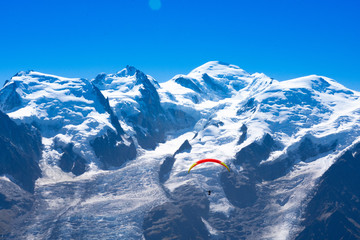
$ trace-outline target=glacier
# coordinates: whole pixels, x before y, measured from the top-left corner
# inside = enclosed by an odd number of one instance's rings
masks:
[[[0,109],[16,123],[33,128],[41,134],[41,156],[35,160],[41,171],[36,180],[33,193],[18,187],[16,189],[26,202],[31,202],[21,215],[12,218],[13,224],[0,232],[7,239],[184,239],[285,239],[308,238],[305,230],[309,229],[308,206],[313,206],[319,189],[326,183],[323,179],[341,159],[350,159],[349,153],[358,156],[355,150],[360,140],[360,93],[347,88],[330,78],[314,75],[279,82],[261,73],[248,73],[237,66],[212,60],[186,74],[179,74],[163,84],[130,65],[115,74],[101,73],[93,79],[68,78],[32,71],[18,73],[0,89]],[[7,203],[0,211],[15,210],[17,204],[9,205],[13,185],[18,186],[9,173],[4,172],[0,179],[0,202]],[[216,165],[202,164],[188,174],[187,170],[192,163],[202,158],[215,158],[225,162],[231,169],[230,173]],[[352,218],[347,222],[355,226],[358,222]],[[206,196],[208,190],[213,192]]]

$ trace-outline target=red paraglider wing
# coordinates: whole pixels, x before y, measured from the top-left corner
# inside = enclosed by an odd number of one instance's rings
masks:
[[[212,162],[217,163],[227,168],[227,169],[230,173],[230,170],[228,166],[224,163],[219,160],[215,159],[203,159],[201,160],[200,160],[195,163],[189,168],[188,173],[189,173],[192,168],[202,163],[208,162]]]

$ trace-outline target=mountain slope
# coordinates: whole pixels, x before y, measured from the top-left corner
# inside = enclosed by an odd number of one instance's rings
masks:
[[[334,217],[329,217],[331,224],[317,222],[318,216],[329,214],[330,210],[318,207],[325,201],[332,205],[331,199],[340,198],[341,186],[337,186],[332,195],[324,195],[321,189],[329,189],[328,179],[336,182],[336,171],[343,172],[341,164],[344,158],[350,161],[347,167],[356,169],[357,154],[348,152],[360,141],[360,93],[348,89],[331,79],[315,75],[279,82],[260,73],[250,74],[236,66],[219,62],[209,62],[185,75],[178,75],[165,83],[158,84],[153,78],[130,66],[114,74],[100,74],[91,81],[80,79],[68,79],[35,72],[21,73],[6,84],[0,92],[0,107],[16,121],[28,123],[40,129],[44,146],[40,163],[43,177],[37,180],[33,197],[35,201],[27,219],[19,220],[19,229],[10,236],[44,239],[83,238],[89,239],[102,238],[147,239],[169,238],[228,239],[290,239],[311,237],[312,227],[331,233],[331,226],[345,221],[353,237],[357,234],[356,221],[348,208],[339,208]],[[202,164],[187,172],[193,162],[205,158],[216,158],[225,162],[231,169],[230,173],[215,164]],[[346,196],[357,193],[350,185]],[[309,215],[309,209],[320,209]]]
[[[206,104],[212,108],[206,118],[199,121],[195,128],[197,132],[195,137],[189,140],[192,152],[180,154],[175,159],[169,179],[164,185],[171,191],[182,183],[200,185],[204,191],[211,189],[216,193],[211,199],[208,223],[228,237],[236,238],[243,236],[249,239],[269,238],[274,239],[286,239],[296,232],[300,222],[302,207],[317,180],[338,157],[340,153],[359,138],[359,93],[349,90],[332,80],[315,75],[282,82],[272,80],[261,74],[247,86],[240,90],[231,97]],[[194,160],[208,157],[221,159],[231,166],[232,172],[219,174],[216,166],[201,167],[189,176],[184,173]],[[228,228],[229,222],[238,224]],[[226,214],[224,219],[219,213]]]
[[[176,103],[171,106],[162,106],[160,97],[158,91],[160,87],[158,83],[150,76],[146,75],[142,72],[131,66],[127,67],[115,74],[100,74],[92,81],[94,85],[98,87],[104,96],[109,99],[109,103],[119,119],[123,120],[129,127],[128,134],[134,136],[141,148],[148,149],[154,149],[158,143],[164,142],[166,138],[166,134],[170,132],[190,127],[194,125],[195,121],[194,117],[178,108]]]
[[[0,147],[1,151],[0,168],[0,175],[4,175],[11,176],[17,184],[29,192],[33,192],[35,180],[41,176],[41,172],[38,164],[41,154],[42,146],[39,132],[33,127],[24,124],[18,125],[11,120],[7,115],[0,111],[0,123],[1,127],[0,132]]]
[[[7,115],[0,111],[0,185],[0,236],[7,236],[11,231],[15,222],[20,218],[24,217],[31,207],[34,200],[31,194],[34,192],[35,182],[41,175],[41,171],[39,165],[39,160],[41,156],[42,147],[40,134],[35,128],[24,124],[18,125],[10,119]]]
[[[330,168],[321,178],[317,187],[314,195],[305,210],[304,219],[302,223],[305,227],[295,239],[360,239],[360,233],[359,217],[360,209],[360,196],[358,184],[360,180],[359,170],[360,166],[359,156],[360,144],[356,144],[354,147],[346,151]]]
[[[88,81],[84,79],[66,78],[30,71],[28,72],[21,72],[14,76],[3,88],[0,93],[0,97],[2,109],[15,121],[30,124],[39,129],[43,138],[44,150],[41,165],[46,177],[55,178],[54,169],[60,179],[63,171],[79,175],[85,172],[91,162],[95,162],[101,167],[106,168],[114,162],[109,163],[107,158],[101,155],[101,151],[97,150],[101,138],[106,138],[110,135],[115,135],[114,143],[108,142],[102,143],[102,147],[110,144],[120,146],[126,151],[134,152],[113,164],[118,166],[126,160],[134,158],[136,154],[134,145],[129,137],[125,135],[123,130],[108,103],[99,90]],[[62,171],[57,170],[55,166],[59,166]],[[13,96],[17,96],[15,101]]]

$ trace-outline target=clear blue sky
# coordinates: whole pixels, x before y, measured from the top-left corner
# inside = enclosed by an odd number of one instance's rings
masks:
[[[194,68],[210,60],[217,60],[237,65],[249,72],[263,72],[269,76],[281,80],[312,74],[326,75],[349,87],[360,91],[360,1],[356,0],[185,0],[161,0],[161,7],[158,0],[131,0],[61,0],[10,0],[0,2],[0,84],[20,70],[30,69],[63,76],[94,78],[98,72],[114,73],[129,64],[134,66],[162,82],[179,73],[187,73]]]

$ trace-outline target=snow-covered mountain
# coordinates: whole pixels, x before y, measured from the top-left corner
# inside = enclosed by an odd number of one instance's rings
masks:
[[[166,132],[179,130],[185,128],[190,127],[194,124],[195,120],[192,116],[184,113],[175,103],[164,108],[161,103],[158,91],[160,87],[156,80],[131,66],[127,67],[115,74],[99,74],[92,82],[109,101],[110,106],[114,111],[117,117],[123,121],[127,126],[127,134],[135,138],[139,146],[145,149],[154,149],[159,142],[164,142],[166,138]]]
[[[73,79],[44,74],[32,71],[17,73],[1,90],[0,96],[2,109],[13,119],[17,122],[31,124],[40,130],[42,135],[42,141],[44,145],[43,156],[41,163],[45,178],[62,178],[64,172],[70,172],[76,175],[84,173],[90,167],[89,163],[98,161],[101,168],[106,168],[110,165],[118,166],[126,160],[135,158],[136,154],[135,146],[130,136],[126,135],[117,118],[110,107],[108,102],[97,88],[86,79]],[[113,148],[127,152],[116,159],[106,157],[101,151],[105,148]],[[107,142],[103,143],[105,138]]]
[[[23,215],[12,215],[13,229],[0,230],[6,238],[41,239],[166,239],[318,239],[335,231],[342,237],[358,237],[360,219],[353,214],[360,210],[356,186],[333,185],[340,170],[344,185],[360,178],[356,170],[345,175],[346,169],[354,169],[359,165],[358,144],[360,140],[360,93],[346,88],[332,79],[314,75],[280,82],[260,73],[251,74],[234,65],[218,62],[209,62],[184,75],[177,75],[167,82],[159,84],[155,79],[130,66],[114,74],[100,74],[91,80],[65,78],[32,71],[18,73],[0,89],[0,108],[15,122],[40,133],[42,138],[41,158],[34,163],[41,170],[35,174],[35,189],[33,194],[15,180],[14,173],[1,166],[1,184],[19,184],[23,201],[31,202]],[[225,162],[231,169],[230,173],[215,164],[202,164],[187,172],[192,163],[203,158],[215,158]],[[8,188],[0,193],[0,212],[5,211],[14,194]],[[342,200],[352,207],[340,207]],[[329,208],[316,208],[325,202]],[[326,192],[331,184],[332,193]],[[340,197],[345,190],[346,198]],[[311,209],[322,209],[316,213]],[[15,202],[10,209],[17,207]]]

